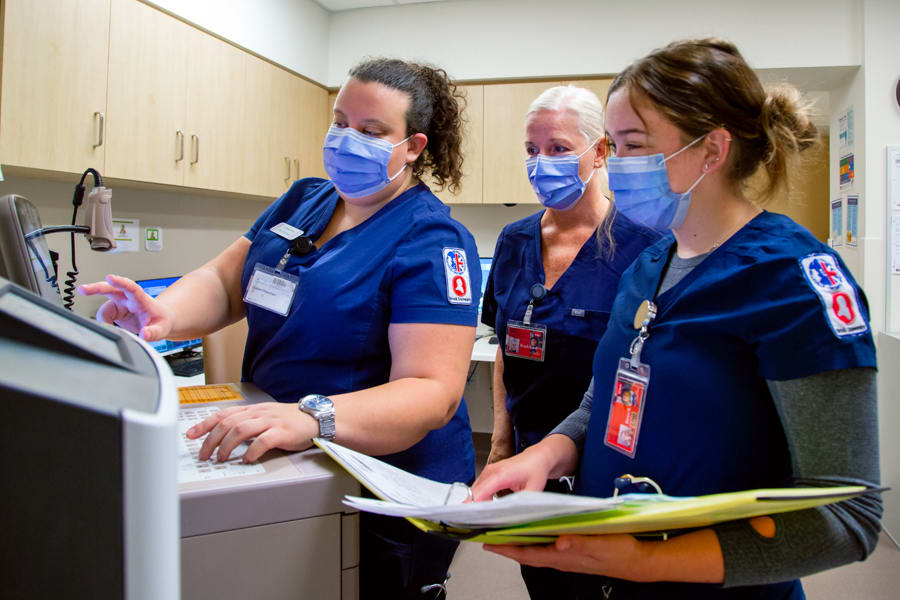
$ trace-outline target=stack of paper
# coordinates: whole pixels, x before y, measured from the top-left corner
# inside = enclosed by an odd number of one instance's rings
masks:
[[[541,492],[519,492],[488,502],[468,502],[468,489],[464,486],[439,483],[409,473],[378,460],[322,439],[314,442],[381,500],[346,496],[344,503],[358,510],[406,518],[422,530],[439,532],[466,540],[497,544],[548,542],[565,533],[592,534],[660,532],[706,526],[720,522],[803,509],[840,501],[875,490],[861,486],[821,488],[788,488],[751,490],[694,497],[677,497],[655,494],[627,494],[609,498],[599,498]]]

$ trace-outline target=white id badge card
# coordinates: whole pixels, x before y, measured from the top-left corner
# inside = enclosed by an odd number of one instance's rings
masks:
[[[250,279],[243,299],[246,303],[254,305],[284,316],[288,314],[300,279],[295,275],[258,263]]]
[[[505,355],[543,362],[545,357],[547,334],[547,327],[539,324],[526,324],[522,322],[509,320],[507,324],[507,331],[505,343]]]
[[[629,358],[620,359],[610,403],[610,408],[604,440],[605,445],[632,458],[635,454],[643,416],[645,411],[645,401],[650,375],[650,366],[640,362],[634,367]]]
[[[282,222],[270,228],[272,232],[287,240],[291,241],[304,234],[303,230],[294,227],[284,222]]]

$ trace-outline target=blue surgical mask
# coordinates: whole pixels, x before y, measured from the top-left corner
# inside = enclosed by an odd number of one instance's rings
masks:
[[[671,191],[665,162],[684,151],[705,137],[699,137],[668,157],[661,153],[643,156],[613,157],[608,158],[609,188],[614,194],[614,199],[617,210],[632,220],[662,232],[679,227],[683,222],[689,209],[691,193],[705,176],[705,172],[694,182],[686,192],[680,194]]]
[[[583,195],[586,186],[596,170],[595,168],[586,181],[582,181],[579,174],[579,159],[586,153],[595,147],[596,139],[585,151],[578,155],[567,155],[551,157],[540,154],[526,159],[526,167],[529,180],[541,204],[546,207],[558,210],[567,210],[573,207]]]
[[[327,133],[323,148],[323,159],[325,171],[340,193],[349,198],[357,198],[372,195],[382,190],[406,168],[406,164],[394,175],[388,176],[387,169],[393,149],[407,141],[412,135],[396,144],[363,134],[349,127],[337,127],[332,125]]]

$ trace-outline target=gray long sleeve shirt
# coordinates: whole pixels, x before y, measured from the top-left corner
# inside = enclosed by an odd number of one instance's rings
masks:
[[[768,382],[768,387],[782,423],[791,455],[795,485],[800,486],[879,485],[876,373],[871,367],[828,371],[795,380]],[[771,539],[758,534],[746,520],[722,523],[714,526],[724,557],[726,587],[770,583],[789,580],[865,558],[874,550],[879,535],[882,504],[880,495],[872,494],[821,507],[775,515],[776,533]],[[581,454],[583,449],[595,393],[593,379],[579,407],[548,435],[561,434],[572,439]],[[673,286],[706,257],[681,259],[674,255],[664,276],[659,294]]]

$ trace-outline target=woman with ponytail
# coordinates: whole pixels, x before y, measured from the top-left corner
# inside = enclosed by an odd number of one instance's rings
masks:
[[[247,316],[249,329],[242,375],[278,401],[222,410],[188,431],[189,438],[206,437],[198,457],[225,460],[242,441],[251,442],[243,460],[255,461],[272,447],[295,451],[310,447],[312,438],[322,436],[432,480],[470,483],[474,478],[474,453],[463,391],[474,340],[481,272],[468,266],[478,255],[473,237],[420,179],[427,172],[438,185],[459,188],[462,166],[460,96],[444,70],[399,60],[372,59],[355,66],[335,99],[334,120],[324,142],[323,159],[329,179],[303,178],[261,214],[250,230],[211,262],[185,276],[154,300],[126,278],[111,276],[104,282],[81,286],[82,294],[105,294],[110,300],[98,310],[98,319],[124,326],[147,340],[197,338]],[[360,598],[431,598],[441,589],[458,542],[424,534],[405,521],[363,514],[360,519]]]
[[[817,133],[796,90],[786,85],[766,91],[733,44],[718,38],[675,42],[633,63],[617,76],[609,91],[605,129],[613,155],[608,160],[609,183],[618,212],[668,235],[642,253],[621,278],[607,328],[594,357],[592,385],[580,408],[550,435],[518,456],[487,466],[474,486],[475,500],[487,499],[498,490],[542,489],[547,479],[575,473],[577,494],[612,496],[614,481],[625,473],[651,478],[667,495],[688,496],[761,488],[855,485],[878,486],[879,474],[874,346],[864,296],[839,256],[790,219],[761,209],[761,201],[787,185],[799,152],[817,142]],[[669,540],[639,540],[629,535],[563,536],[550,546],[488,548],[526,564],[568,571],[559,598],[804,598],[799,577],[866,557],[876,546],[882,510],[880,495],[871,494],[823,507],[727,523],[670,535]],[[747,181],[760,170],[768,177],[760,196],[752,196]]]

